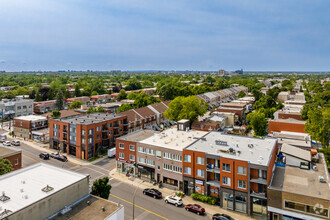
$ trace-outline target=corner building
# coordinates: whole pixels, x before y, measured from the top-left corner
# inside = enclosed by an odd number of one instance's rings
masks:
[[[277,140],[273,138],[267,138],[263,139],[223,134],[219,132],[211,131],[204,136],[187,147],[183,151],[183,170],[184,192],[189,195],[194,192],[215,197],[217,197],[221,207],[227,209],[245,213],[248,215],[257,215],[263,218],[267,219],[267,190],[275,165],[275,161],[278,149],[277,144]]]
[[[88,159],[97,156],[97,154],[106,152],[106,149],[115,147],[115,142],[118,137],[128,133],[128,128],[127,117],[122,115],[99,113],[82,116],[77,116],[65,118],[53,119],[49,119],[49,127],[50,147],[65,153],[73,155],[80,159]]]

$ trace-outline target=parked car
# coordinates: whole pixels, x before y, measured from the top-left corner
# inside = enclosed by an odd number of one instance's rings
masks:
[[[157,198],[162,198],[162,193],[156,189],[148,188],[149,189],[144,189],[143,192],[144,195],[147,195],[152,197],[156,199]]]
[[[218,214],[215,214],[212,216],[212,220],[233,220],[235,219],[230,216],[225,214],[221,214],[217,213]]]
[[[7,136],[5,134],[1,134],[0,137],[0,139],[5,139],[6,141]]]
[[[62,161],[62,162],[66,162],[67,161],[67,157],[63,155],[59,155],[56,159]]]
[[[20,146],[20,141],[14,140],[11,142],[11,145],[16,146]]]
[[[52,158],[57,159],[60,155],[57,153],[51,153],[50,156]]]
[[[2,137],[0,139],[0,143],[2,143],[6,141],[6,138]]]
[[[39,156],[41,159],[45,160],[49,159],[49,154],[44,152],[42,153],[40,153]]]
[[[11,146],[11,142],[9,141],[5,141],[4,140],[3,145],[7,146]]]
[[[174,204],[176,207],[183,205],[182,199],[180,197],[176,196],[166,196],[165,198],[165,202],[168,203]]]
[[[196,213],[199,215],[204,215],[205,211],[206,210],[199,205],[197,204],[189,204],[185,206],[185,209],[188,211]]]

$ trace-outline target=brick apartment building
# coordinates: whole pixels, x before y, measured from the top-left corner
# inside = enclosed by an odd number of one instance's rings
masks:
[[[306,122],[301,120],[296,120],[291,118],[289,119],[280,119],[270,120],[269,123],[269,134],[274,134],[272,133],[277,132],[286,131],[291,132],[306,133],[304,129],[305,125]]]
[[[8,159],[11,163],[13,167],[13,170],[16,170],[21,168],[22,166],[22,150],[17,148],[13,147],[0,146],[0,159]]]
[[[90,97],[84,96],[80,97],[78,97],[70,98],[66,99],[67,104],[69,105],[74,101],[82,101],[85,106],[86,104],[88,107],[91,103],[91,101]]]
[[[111,95],[107,94],[102,94],[104,95],[99,95],[91,96],[91,101],[93,105],[99,104],[110,103],[112,98],[111,99]]]
[[[56,104],[56,100],[51,100],[47,101],[36,102],[32,103],[34,104],[34,113],[39,114],[43,114],[49,112],[50,112],[57,109]]]
[[[27,115],[29,116],[25,116],[15,117],[13,120],[13,131],[15,136],[20,137],[26,139],[33,139],[33,132],[42,129],[47,128],[48,125],[46,117],[37,115]]]
[[[188,194],[195,192],[219,198],[220,206],[223,208],[241,212],[251,215],[267,216],[267,190],[273,171],[278,148],[276,139],[272,138],[259,139],[242,136],[230,135],[223,134],[219,132],[211,131],[201,138],[183,150],[183,170],[184,192]]]
[[[81,116],[75,116],[70,118],[50,119],[49,122],[49,126],[50,148],[56,149],[75,156],[80,159],[88,159],[97,156],[98,153],[105,152],[107,148],[115,147],[116,138],[128,133],[128,125],[126,116],[113,114],[99,113],[92,114]]]

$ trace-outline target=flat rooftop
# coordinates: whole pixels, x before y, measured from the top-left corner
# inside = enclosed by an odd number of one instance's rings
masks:
[[[90,196],[80,202],[74,206],[72,207],[71,211],[70,211],[63,215],[60,214],[54,217],[53,220],[68,220],[66,219],[75,220],[103,220],[110,216],[115,212],[122,208],[122,205],[118,205],[117,203],[97,197],[90,195]],[[86,203],[89,202],[89,205]],[[103,210],[104,207],[104,212]]]
[[[154,135],[155,131],[149,130],[140,130],[128,134],[124,136],[122,136],[118,138],[115,139],[118,140],[123,140],[130,141],[134,142],[141,141]]]
[[[8,173],[4,175],[0,176],[0,185],[1,197],[3,192],[9,199],[5,202],[0,202],[1,208],[15,212],[19,210],[29,206],[34,203],[71,185],[87,177],[87,175],[84,175],[71,171],[43,163],[36,163],[36,164]],[[42,191],[47,185],[54,188],[51,191],[47,192]]]
[[[276,167],[274,174],[273,179],[270,186],[270,189],[280,190],[280,191],[312,197],[324,199],[330,201],[330,196],[329,177],[327,172],[325,163],[323,155],[321,156],[320,163],[316,164],[318,171],[312,170],[306,170],[295,167],[288,166],[284,167]],[[323,176],[327,182],[322,184],[319,180],[319,176]]]
[[[291,119],[274,119],[269,121],[274,122],[285,123],[300,124],[304,124],[307,122],[300,120],[293,119],[289,118]]]
[[[273,138],[266,138],[262,139],[258,138],[254,138],[243,136],[231,135],[220,133],[222,132],[211,131],[205,136],[184,149],[193,151],[204,152],[207,154],[227,158],[250,162],[252,164],[267,166],[271,157],[273,151],[276,143],[277,143],[277,139]],[[236,153],[229,153],[231,148]]]
[[[140,143],[156,146],[164,148],[176,150],[181,151],[186,147],[194,142],[198,139],[207,134],[207,132],[201,131],[192,130],[186,131],[180,131],[176,129],[178,128],[172,128],[164,130],[160,133],[161,132],[155,132],[154,135],[139,142]]]
[[[79,124],[86,125],[104,122],[104,121],[116,119],[126,117],[123,115],[112,114],[102,113],[92,113],[94,114],[85,115],[81,115],[69,118],[59,119],[53,119],[55,120],[71,124]]]
[[[22,150],[17,148],[4,146],[5,145],[0,144],[0,158],[8,157],[8,156],[16,154],[22,151]]]
[[[43,116],[37,115],[29,115],[25,116],[15,117],[14,119],[24,120],[34,122],[34,121],[47,120],[47,118]]]

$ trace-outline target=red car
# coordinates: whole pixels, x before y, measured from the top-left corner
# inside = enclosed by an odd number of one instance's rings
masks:
[[[185,209],[188,211],[196,213],[199,215],[204,215],[205,211],[206,210],[199,205],[197,204],[189,204],[185,206]]]

